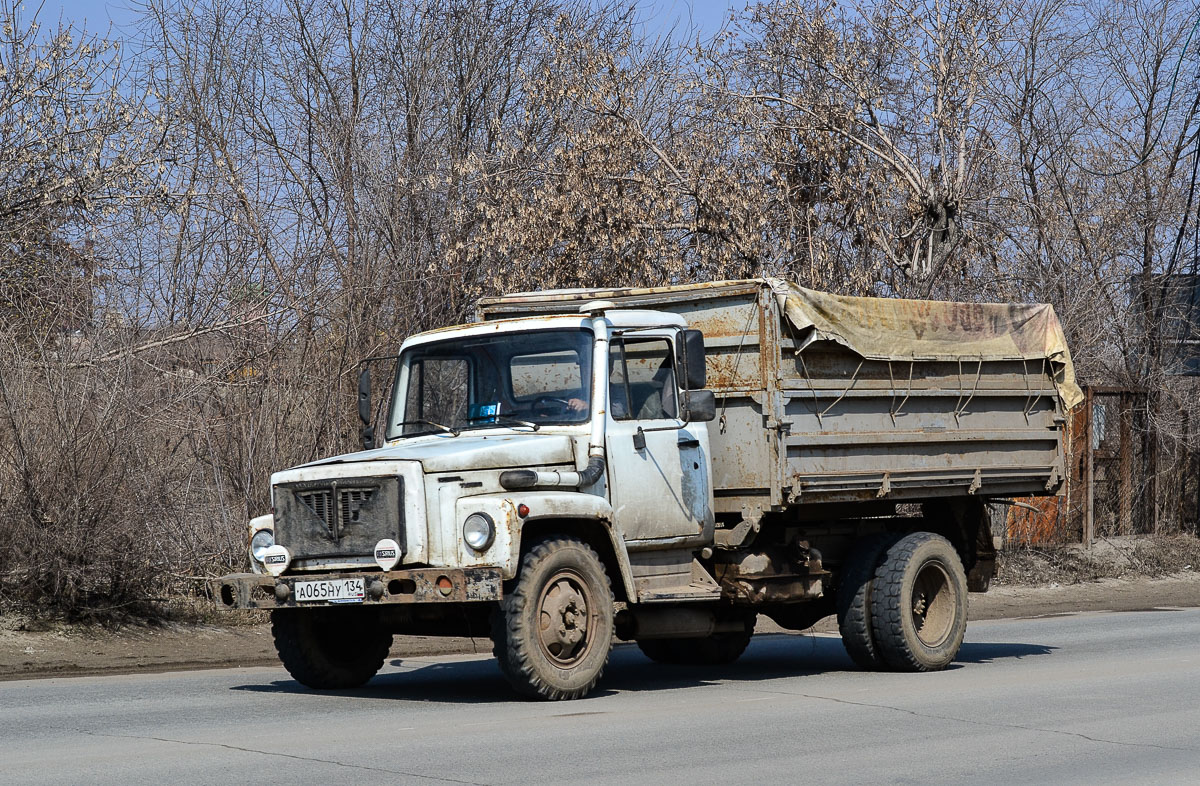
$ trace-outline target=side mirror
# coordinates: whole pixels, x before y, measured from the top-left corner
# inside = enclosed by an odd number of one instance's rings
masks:
[[[358,414],[363,426],[360,433],[363,449],[368,450],[374,448],[375,439],[374,432],[371,422],[372,411],[371,398],[371,389],[369,368],[364,367],[360,373],[358,383]]]
[[[710,390],[690,390],[684,392],[682,396],[682,419],[686,422],[709,422],[715,419],[716,415],[715,394]]]
[[[360,373],[358,381],[358,415],[364,426],[369,426],[371,421],[371,388],[369,368],[363,368]]]
[[[687,390],[698,390],[704,388],[706,384],[706,371],[705,350],[702,331],[692,329],[685,329],[679,333],[676,346],[677,354],[677,366],[682,370],[683,382],[682,387]]]

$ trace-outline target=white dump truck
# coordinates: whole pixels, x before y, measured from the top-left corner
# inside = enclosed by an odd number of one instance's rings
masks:
[[[214,594],[223,608],[270,609],[276,646],[287,670],[307,687],[345,689],[367,682],[382,666],[394,634],[491,636],[501,671],[520,693],[547,699],[582,698],[600,679],[615,638],[634,641],[649,658],[669,664],[731,663],[748,646],[759,614],[798,631],[833,613],[852,661],[867,669],[939,670],[954,660],[965,633],[968,591],[986,591],[996,563],[986,503],[1062,492],[1064,413],[1081,399],[1060,325],[1049,305],[951,303],[829,295],[769,279],[647,289],[545,291],[483,300],[477,322],[411,336],[400,349],[380,440],[373,435],[369,380],[359,384],[365,450],[278,472],[271,477],[273,513],[250,521],[250,572],[215,579]]]

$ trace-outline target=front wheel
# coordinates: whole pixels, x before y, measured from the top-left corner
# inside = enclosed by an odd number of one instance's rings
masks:
[[[501,603],[492,625],[493,651],[505,676],[518,692],[535,698],[561,700],[580,698],[592,690],[601,676],[610,654],[614,627],[614,605],[609,579],[597,554],[585,543],[568,537],[540,542],[525,555],[514,588]]]
[[[707,666],[731,664],[743,654],[752,638],[756,620],[756,614],[749,614],[740,620],[744,630],[717,633],[706,637],[651,639],[639,639],[636,644],[642,652],[653,661],[666,664]]]
[[[875,572],[871,600],[871,622],[881,656],[888,666],[898,671],[933,671],[945,668],[957,654],[964,638],[968,612],[966,578],[959,556],[951,544],[942,536],[927,532],[918,532],[906,536],[891,546]]]
[[[300,683],[313,689],[346,689],[360,686],[376,674],[383,665],[392,643],[392,634],[381,630],[378,624],[378,612],[374,609],[313,608],[300,610],[280,609],[271,611],[272,633],[278,654],[287,671]]]

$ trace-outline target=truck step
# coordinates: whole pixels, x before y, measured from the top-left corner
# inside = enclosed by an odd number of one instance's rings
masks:
[[[713,601],[721,597],[721,589],[717,582],[689,551],[671,551],[667,552],[632,553],[630,557],[639,602]]]
[[[682,586],[664,587],[649,591],[639,591],[639,601],[643,603],[702,601],[715,601],[720,599],[722,593],[718,585],[711,587],[693,584]]]

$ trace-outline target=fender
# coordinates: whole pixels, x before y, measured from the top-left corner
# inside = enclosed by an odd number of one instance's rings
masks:
[[[606,534],[620,573],[619,579],[624,587],[628,597],[636,597],[625,540],[616,523],[611,505],[603,497],[571,490],[524,491],[504,494],[489,494],[459,498],[456,503],[456,518],[460,523],[473,512],[483,512],[492,517],[497,529],[495,541],[484,554],[476,553],[459,538],[459,555],[463,566],[498,565],[507,580],[516,575],[520,560],[521,532],[524,525],[534,522],[556,520],[582,520],[599,523]],[[523,518],[517,513],[520,504],[528,506],[529,513]],[[564,529],[563,534],[570,535],[569,529]]]

